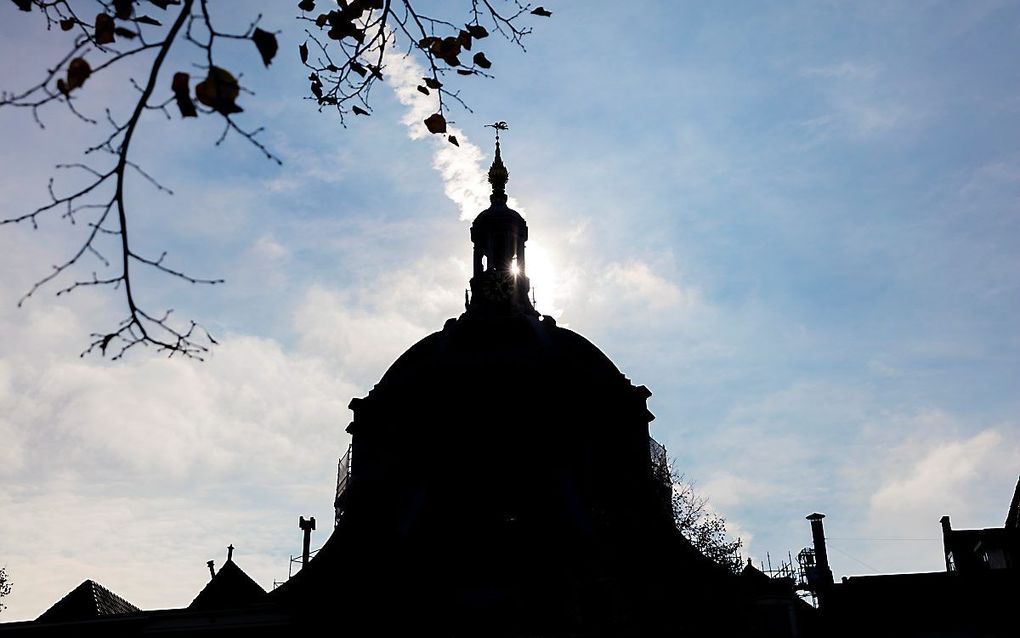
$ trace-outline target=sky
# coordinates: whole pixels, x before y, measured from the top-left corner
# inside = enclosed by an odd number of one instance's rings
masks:
[[[141,273],[136,284],[144,303],[202,323],[220,343],[205,363],[135,351],[119,362],[79,353],[121,318],[123,301],[116,291],[81,290],[57,298],[52,285],[17,307],[20,295],[79,243],[83,227],[56,218],[0,230],[0,555],[15,585],[2,620],[32,619],[87,577],[143,608],[185,607],[206,582],[209,558],[221,564],[231,543],[237,563],[266,588],[287,577],[289,556],[300,552],[299,515],[319,519],[313,547],[329,536],[337,460],[348,448],[349,399],[365,395],[399,353],[461,312],[470,263],[469,223],[484,203],[494,120],[511,124],[502,142],[511,198],[529,223],[528,265],[540,311],[594,341],[634,383],[650,388],[651,433],[744,542],[745,556],[774,562],[811,544],[806,514],[823,512],[835,576],[944,569],[938,519],[949,513],[956,528],[1001,526],[1020,471],[1020,66],[1020,2],[628,2],[550,2],[522,51],[493,37],[486,47],[495,79],[469,78],[458,86],[471,111],[451,109],[459,149],[427,134],[420,122],[436,106],[414,89],[421,68],[396,55],[372,97],[373,115],[340,122],[304,99],[308,84],[296,50],[304,37],[294,9],[266,4],[262,25],[279,31],[280,53],[267,70],[249,41],[223,47],[224,67],[244,71],[241,124],[266,127],[260,138],[284,161],[278,167],[234,135],[218,146],[218,121],[148,115],[135,143],[138,162],[175,192],[168,197],[134,176],[126,188],[135,245],[199,276],[224,277],[223,286],[203,287]],[[4,218],[43,204],[54,163],[74,161],[102,133],[56,108],[43,112],[43,131],[25,110],[0,109],[0,201]],[[0,6],[0,89],[26,88],[60,56],[67,37],[6,3]],[[125,76],[96,76],[82,88],[79,109],[101,117],[104,104],[122,105],[132,90]],[[223,0],[220,24],[245,27],[255,3]],[[168,66],[187,69],[190,57],[172,54]],[[93,260],[75,273],[86,278],[103,266]]]

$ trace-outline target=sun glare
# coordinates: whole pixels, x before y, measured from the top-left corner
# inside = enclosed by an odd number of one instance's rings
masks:
[[[527,261],[526,266],[527,274],[530,280],[532,289],[535,293],[538,308],[540,312],[547,313],[555,312],[554,307],[556,301],[557,287],[556,272],[553,266],[550,254],[538,242],[529,242],[527,248]]]

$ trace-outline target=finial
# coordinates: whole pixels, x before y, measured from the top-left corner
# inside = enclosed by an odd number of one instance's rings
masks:
[[[504,131],[509,129],[508,124],[504,121],[499,121],[492,124],[485,125],[485,127],[489,127],[495,129],[496,142],[498,146],[499,140],[499,132]]]
[[[230,544],[227,549],[228,550],[227,557],[227,562],[232,561],[232,556],[234,549],[234,545]]]
[[[505,203],[507,199],[505,188],[508,178],[508,172],[501,159],[499,135],[500,131],[506,131],[509,127],[505,121],[499,121],[485,126],[495,129],[495,153],[493,161],[488,174],[488,180],[493,189],[490,200],[493,204],[498,203]]]

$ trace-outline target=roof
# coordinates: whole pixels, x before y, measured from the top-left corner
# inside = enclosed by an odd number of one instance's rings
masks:
[[[969,599],[984,600],[990,607],[994,599],[1003,598],[1012,599],[1016,596],[1020,582],[1020,573],[1010,570],[983,570],[966,574],[942,571],[934,572],[888,574],[850,577],[835,585],[834,592],[841,597],[853,599],[860,603],[889,605],[894,607],[912,601],[929,613],[946,601]]]
[[[137,612],[139,608],[92,580],[87,579],[45,611],[37,620],[45,622],[59,622],[90,619],[113,615]]]
[[[873,591],[883,592],[890,590],[909,588],[919,589],[942,586],[947,582],[954,582],[958,581],[958,576],[944,571],[936,572],[922,572],[867,575],[845,577],[842,583],[837,583],[836,587],[848,590]]]
[[[516,211],[508,207],[505,202],[493,202],[491,206],[477,215],[472,224],[472,229],[493,225],[499,226],[505,224],[511,224],[520,226],[525,237],[527,236],[527,227],[526,222],[522,215]]]
[[[223,566],[210,580],[188,607],[188,609],[199,610],[228,609],[242,607],[257,601],[266,595],[266,591],[230,559]]]
[[[1015,543],[1016,530],[1004,528],[986,528],[984,529],[974,529],[952,530],[944,533],[945,551],[952,552],[957,571],[962,571],[983,567],[983,561],[981,557],[984,552],[991,550],[1008,548]]]
[[[1011,502],[1005,523],[1005,527],[1008,529],[1020,529],[1020,480],[1018,480]]]
[[[745,582],[745,584],[760,594],[768,592],[768,593],[793,594],[794,590],[794,584],[792,579],[787,577],[772,578],[754,566],[749,561],[740,572],[740,576]]]
[[[420,384],[424,379],[465,375],[473,378],[481,372],[510,375],[519,374],[525,369],[531,374],[554,375],[562,382],[582,377],[590,382],[615,383],[629,383],[613,362],[597,347],[581,335],[556,325],[554,320],[547,316],[540,319],[524,316],[478,319],[463,315],[458,319],[448,319],[443,330],[429,335],[411,347],[391,365],[373,392],[395,386]]]

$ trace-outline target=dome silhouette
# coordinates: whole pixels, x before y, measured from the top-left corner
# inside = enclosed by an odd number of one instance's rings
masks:
[[[557,326],[552,317],[519,316],[497,321],[463,317],[447,321],[443,329],[424,338],[412,346],[391,365],[369,396],[382,395],[397,388],[439,384],[453,384],[459,386],[492,386],[488,381],[496,379],[529,385],[583,380],[593,393],[598,386],[611,386],[630,383],[617,367],[598,347],[576,332]],[[485,382],[479,383],[479,375],[483,370]]]
[[[590,341],[534,310],[525,255],[528,232],[525,218],[507,207],[504,188],[508,175],[498,149],[489,178],[494,187],[490,205],[472,223],[473,273],[464,313],[408,348],[365,397],[352,399],[351,448],[340,464],[334,533],[309,565],[269,597],[314,610],[341,600],[345,619],[358,626],[378,628],[381,618],[392,631],[424,627],[456,633],[480,631],[482,635],[582,635],[644,631],[677,623],[667,611],[670,597],[684,597],[686,606],[706,606],[726,578],[723,570],[694,551],[673,526],[670,485],[663,448],[649,438],[648,388],[633,384],[605,354]],[[667,566],[683,568],[690,577],[679,584],[668,577]],[[402,609],[400,616],[387,616],[388,609]]]

